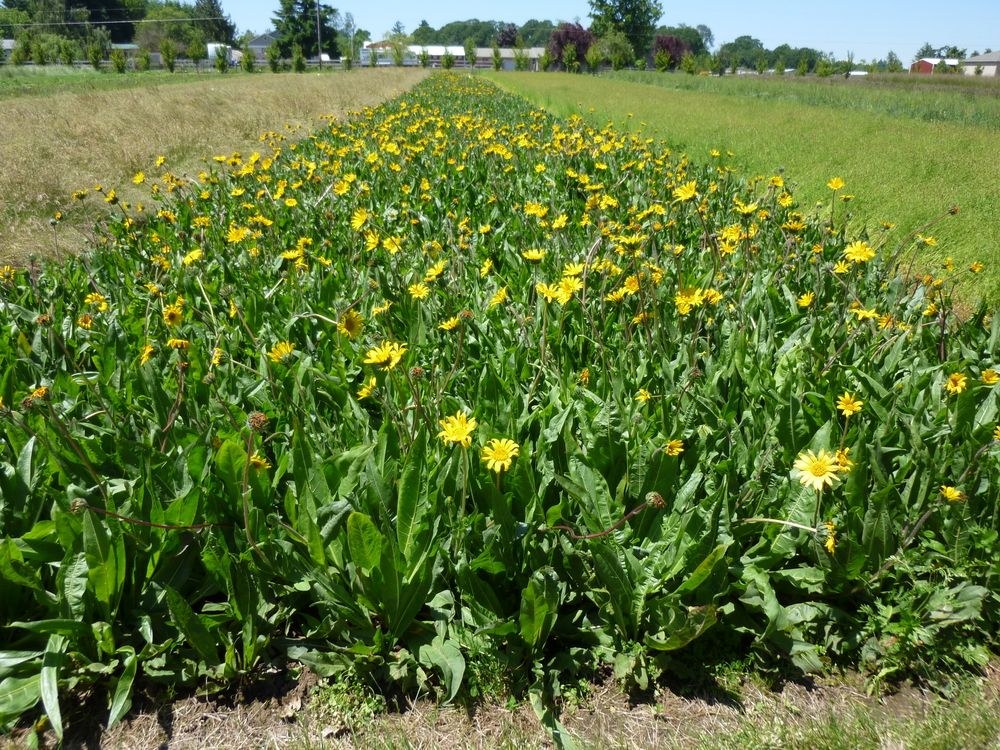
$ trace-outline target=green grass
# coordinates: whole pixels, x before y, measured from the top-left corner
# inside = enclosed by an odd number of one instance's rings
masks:
[[[939,241],[936,257],[928,255],[921,263],[952,257],[958,267],[980,259],[988,266],[965,290],[965,296],[1000,301],[1000,264],[994,263],[1000,243],[1000,213],[995,190],[1000,181],[1000,131],[980,125],[925,120],[878,111],[858,111],[832,99],[825,103],[806,103],[802,97],[827,85],[796,82],[793,78],[753,82],[702,77],[647,74],[640,77],[644,82],[691,85],[689,90],[587,76],[487,73],[491,79],[560,115],[579,113],[596,123],[623,122],[688,154],[693,161],[705,163],[712,149],[734,152],[733,164],[743,164],[749,172],[769,176],[784,168],[784,178],[798,184],[796,196],[811,203],[831,198],[825,183],[836,175],[846,181],[845,192],[857,196],[851,203],[856,229],[885,220],[896,225],[890,242],[899,240],[956,204],[962,211],[928,231]],[[875,96],[868,89],[830,86],[831,96]],[[879,97],[897,96],[901,101],[913,93],[904,87],[891,92],[875,90]],[[956,108],[964,101],[964,87],[955,86],[951,98]],[[996,104],[984,96],[975,103],[985,109]],[[758,96],[747,94],[759,85]]]

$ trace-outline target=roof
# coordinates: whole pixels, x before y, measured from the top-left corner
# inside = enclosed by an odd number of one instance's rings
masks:
[[[278,37],[273,32],[267,32],[249,40],[249,47],[266,47],[279,40]]]
[[[993,62],[994,63],[1000,63],[1000,50],[996,51],[966,58],[962,61],[967,64],[972,63],[972,64],[987,63]]]
[[[139,49],[138,45],[129,43],[122,43],[120,44],[112,44],[111,47],[112,49],[131,50],[137,50]]]
[[[960,61],[958,58],[922,58],[917,62],[926,62],[932,65],[937,65],[943,60],[946,65],[953,66],[957,66]]]
[[[547,47],[537,47],[527,48],[523,48],[523,53],[530,59],[541,57]],[[493,54],[492,46],[485,48],[477,48],[476,53],[477,57],[484,58],[491,58]],[[511,48],[499,48],[502,59],[514,59],[514,50]]]

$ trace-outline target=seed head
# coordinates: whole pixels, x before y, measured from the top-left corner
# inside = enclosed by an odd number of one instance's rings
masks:
[[[265,414],[260,412],[256,412],[249,415],[248,420],[248,424],[252,430],[259,434],[265,434],[268,430],[270,425],[269,420]]]

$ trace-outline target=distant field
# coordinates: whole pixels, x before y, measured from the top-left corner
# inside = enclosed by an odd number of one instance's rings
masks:
[[[150,171],[159,155],[166,157],[166,168],[178,176],[199,171],[205,158],[234,151],[252,151],[263,133],[273,131],[294,136],[297,127],[321,115],[340,115],[376,104],[399,91],[407,89],[427,74],[419,69],[386,68],[345,73],[269,74],[160,74],[60,73],[54,69],[45,75],[0,76],[0,98],[3,102],[3,116],[0,120],[0,212],[0,263],[24,264],[29,256],[51,254],[55,246],[54,230],[49,221],[59,211],[64,215],[57,234],[62,250],[82,248],[96,211],[108,208],[91,196],[81,204],[71,201],[72,192],[98,184],[115,190],[120,199],[133,202],[141,195],[131,183],[136,171]]]
[[[840,79],[838,84],[773,77],[715,78],[666,74],[632,74],[634,79],[546,74],[488,74],[491,79],[560,115],[579,113],[593,122],[624,121],[703,163],[713,149],[734,152],[733,162],[765,176],[784,168],[784,176],[798,185],[796,196],[808,206],[831,197],[825,183],[837,175],[845,181],[857,227],[886,220],[896,225],[889,242],[896,242],[956,204],[961,211],[925,232],[938,240],[936,254],[920,261],[928,263],[952,256],[957,267],[981,260],[988,266],[965,291],[968,297],[981,296],[1000,303],[1000,209],[996,193],[1000,180],[1000,131],[992,123],[1000,110],[999,87],[948,79],[928,89],[916,88],[915,76],[897,85],[895,77],[858,86]],[[984,124],[964,124],[955,120],[960,117],[979,118]]]

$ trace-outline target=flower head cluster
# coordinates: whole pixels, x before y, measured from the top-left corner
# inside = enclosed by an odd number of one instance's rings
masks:
[[[446,443],[458,443],[464,448],[468,448],[471,443],[471,434],[477,426],[475,418],[468,419],[464,412],[459,411],[453,416],[449,416],[439,422],[443,429],[436,435]]]

